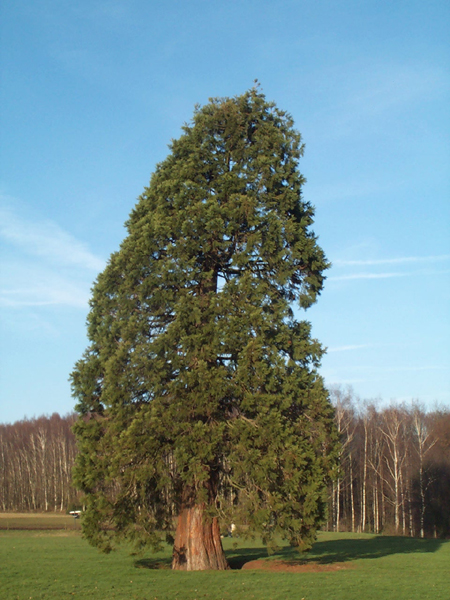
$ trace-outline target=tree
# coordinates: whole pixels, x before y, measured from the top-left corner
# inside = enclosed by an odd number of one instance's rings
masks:
[[[75,420],[75,415],[61,416],[55,412],[50,417],[46,416],[18,421],[14,424],[0,425],[0,509],[6,511],[66,510],[70,505],[77,504],[77,496],[71,482],[71,473],[76,450],[75,439],[71,428]]]
[[[75,482],[86,494],[85,534],[91,543],[107,551],[122,537],[157,546],[164,535],[170,540],[176,522],[172,568],[190,570],[227,568],[220,537],[220,523],[240,523],[247,533],[259,531],[268,544],[279,531],[297,548],[308,549],[326,512],[326,481],[336,462],[336,438],[332,409],[324,384],[316,370],[323,352],[319,343],[310,337],[310,323],[294,319],[293,301],[305,309],[315,301],[322,288],[327,261],[310,228],[314,210],[300,195],[304,180],[297,167],[303,148],[290,116],[267,101],[256,88],[238,97],[213,100],[197,110],[180,138],[172,142],[170,155],[159,165],[127,221],[128,235],[98,278],[94,288],[88,322],[90,345],[71,376],[79,417],[75,430],[80,450],[75,471]]]
[[[404,471],[407,455],[406,435],[407,429],[406,425],[405,412],[402,407],[397,407],[393,405],[384,412],[383,419],[380,429],[386,443],[385,464],[386,464],[388,477],[385,478],[385,483],[392,493],[392,497],[388,499],[394,510],[394,518],[395,532],[399,534],[401,510],[404,516],[405,509],[404,476]],[[403,534],[405,534],[405,527],[403,524]]]
[[[351,446],[355,432],[355,417],[352,404],[353,398],[353,392],[350,387],[345,390],[336,386],[330,390],[330,394],[335,412],[335,423],[340,442],[338,457],[340,467],[332,487],[332,522],[334,531],[340,531],[341,509],[341,493],[343,489],[343,480],[350,488],[351,514],[352,532],[354,528],[354,507],[353,478],[352,476],[345,478],[347,465],[352,472],[352,457]]]

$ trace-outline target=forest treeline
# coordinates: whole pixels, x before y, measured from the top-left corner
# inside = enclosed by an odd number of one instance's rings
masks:
[[[331,392],[335,413],[336,425],[341,436],[340,468],[329,488],[329,513],[326,528],[333,531],[362,531],[424,537],[450,535],[450,409],[446,408],[426,411],[416,403],[379,407],[376,403],[358,401],[351,390],[335,388]],[[51,416],[19,421],[13,424],[0,425],[0,511],[66,511],[79,506],[81,500],[80,495],[71,485],[71,472],[77,450],[72,428],[76,415],[61,416],[55,413]]]
[[[0,510],[5,511],[66,511],[77,503],[79,495],[72,486],[72,469],[77,451],[75,439],[71,429],[76,419],[76,415],[61,416],[55,412],[51,417],[42,416],[34,419],[25,419],[12,424],[0,425]]]
[[[335,422],[341,438],[340,467],[336,479],[330,484],[328,530],[338,531],[366,532],[398,534],[420,537],[431,536],[435,537],[448,536],[450,532],[450,412],[448,408],[426,411],[417,403],[396,405],[379,408],[375,402],[362,402],[356,399],[351,389],[336,388],[330,391],[335,410]]]

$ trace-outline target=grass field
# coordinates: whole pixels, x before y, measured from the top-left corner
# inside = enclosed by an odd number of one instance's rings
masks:
[[[65,528],[58,530],[0,530],[0,598],[6,600],[64,599],[69,598],[103,600],[109,599],[124,600],[253,600],[450,600],[450,541],[426,540],[368,535],[321,533],[311,553],[305,559],[286,547],[269,557],[260,543],[228,539],[223,540],[226,552],[233,569],[227,572],[171,572],[170,567],[170,548],[158,555],[131,556],[125,548],[106,556],[91,547],[81,538],[80,532]],[[254,561],[261,567],[261,559],[275,570],[241,569],[242,564]],[[33,524],[39,516],[28,516]],[[47,519],[41,519],[40,523],[45,526]]]
[[[70,515],[62,513],[0,513],[0,530],[81,530],[81,524],[79,519],[75,519]]]

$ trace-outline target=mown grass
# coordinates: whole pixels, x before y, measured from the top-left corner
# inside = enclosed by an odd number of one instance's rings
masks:
[[[0,530],[81,530],[80,519],[74,519],[72,515],[61,513],[0,513]]]
[[[320,565],[339,566],[339,570],[318,572],[269,572],[238,569],[244,562],[257,559],[299,561],[299,555],[286,546],[270,557],[260,543],[228,539],[223,540],[227,555],[234,569],[227,572],[174,572],[170,570],[170,548],[157,555],[148,554],[143,557],[130,556],[125,548],[108,555],[100,554],[83,540],[77,531],[0,531],[0,598],[7,600],[63,599],[68,598],[103,600],[109,599],[126,600],[247,600],[251,599],[266,600],[450,600],[450,541],[426,540],[368,535],[322,533],[306,561]]]

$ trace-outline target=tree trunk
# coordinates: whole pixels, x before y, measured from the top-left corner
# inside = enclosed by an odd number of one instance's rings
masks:
[[[361,531],[364,532],[366,527],[366,493],[367,471],[367,460],[368,438],[368,429],[367,416],[364,419],[364,459],[363,470],[362,493],[362,502],[361,525]]]
[[[224,570],[229,568],[222,546],[217,518],[211,518],[206,513],[204,504],[200,504],[187,508],[183,508],[179,516],[173,552],[172,569],[192,571],[199,570]]]
[[[332,485],[332,531],[336,531],[336,492],[335,483],[333,480]]]
[[[353,476],[352,455],[350,452],[350,486],[351,508],[351,532],[354,533],[355,531],[355,508],[354,493]]]
[[[374,505],[375,509],[374,524],[374,532],[377,534],[381,533],[380,532],[380,510],[379,505],[380,501],[379,494],[379,487],[378,483],[379,481],[377,472],[375,472],[375,500]]]
[[[420,537],[424,539],[424,527],[425,505],[425,493],[424,484],[422,456],[420,456],[419,478],[420,500]]]
[[[340,532],[340,493],[341,491],[340,478],[337,479],[336,498],[336,532]]]

